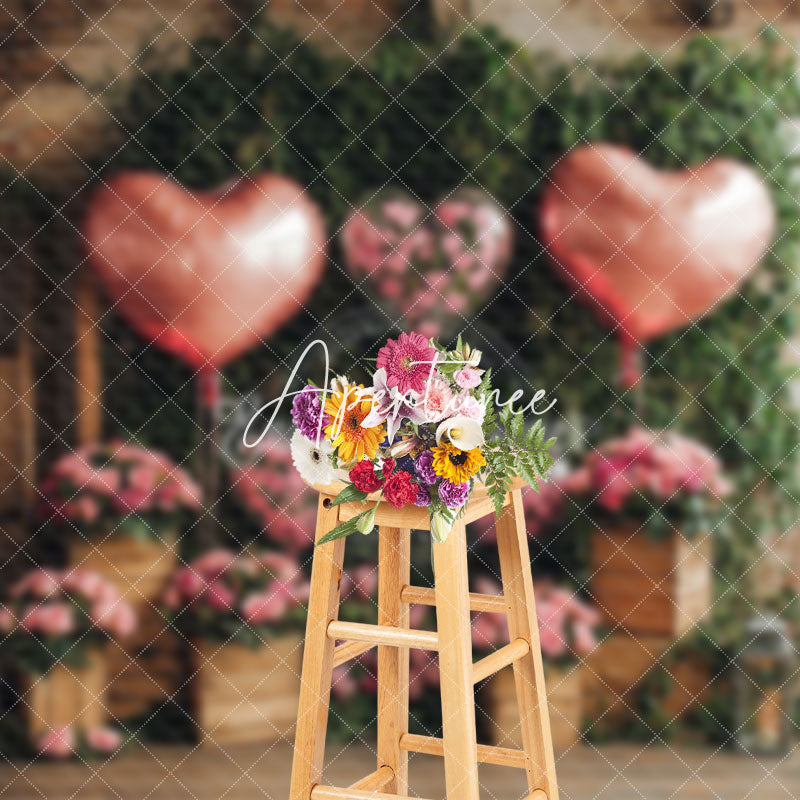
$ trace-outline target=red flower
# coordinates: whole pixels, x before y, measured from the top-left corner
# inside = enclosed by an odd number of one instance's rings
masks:
[[[394,471],[396,467],[396,460],[392,458],[388,458],[384,460],[382,466],[382,474],[384,478],[388,478]]]
[[[375,474],[374,466],[371,461],[364,459],[357,463],[349,472],[349,478],[358,490],[363,492],[370,493],[376,491],[381,487],[382,483],[381,479]]]
[[[417,496],[417,487],[409,473],[405,471],[398,471],[387,478],[384,487],[384,498],[395,508],[401,508],[406,505],[413,503]]]

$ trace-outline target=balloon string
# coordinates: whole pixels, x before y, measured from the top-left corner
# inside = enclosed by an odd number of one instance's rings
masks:
[[[630,389],[642,378],[642,351],[640,346],[636,340],[626,332],[622,332],[620,342],[620,378],[622,386],[626,389]]]
[[[212,367],[205,367],[196,375],[197,421],[202,439],[197,455],[198,461],[197,469],[204,500],[204,512],[197,529],[197,544],[201,550],[216,545],[217,525],[211,510],[216,504],[218,499],[220,478],[217,433],[222,395],[221,377],[218,371]]]

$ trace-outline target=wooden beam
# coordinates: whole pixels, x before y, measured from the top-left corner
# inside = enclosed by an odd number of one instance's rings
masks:
[[[488,763],[520,769],[525,769],[525,755],[523,751],[517,749],[478,744],[477,749],[479,763]],[[443,739],[436,737],[425,736],[414,734],[405,734],[400,741],[400,748],[412,752],[443,756]]]
[[[470,592],[469,597],[471,610],[496,613],[506,613],[506,604],[502,595],[494,595],[475,593]],[[401,592],[401,599],[404,603],[431,606],[435,606],[435,589],[413,586],[404,586]]]

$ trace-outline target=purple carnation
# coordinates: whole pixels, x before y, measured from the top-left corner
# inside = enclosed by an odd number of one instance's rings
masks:
[[[470,490],[470,486],[469,482],[459,483],[453,483],[447,480],[442,480],[438,488],[439,496],[448,508],[458,508],[464,505],[469,495]]]
[[[430,506],[432,501],[430,495],[429,489],[425,485],[417,484],[417,496],[413,504],[419,507],[426,507]]]
[[[321,390],[308,384],[299,394],[295,395],[292,404],[291,416],[294,424],[308,440],[316,441],[319,433],[330,421],[328,415],[323,414],[321,402]],[[320,420],[322,416],[322,424],[320,428]]]
[[[437,481],[438,477],[433,469],[433,454],[431,450],[424,450],[416,459],[414,465],[414,469],[420,481],[428,485],[432,485]]]

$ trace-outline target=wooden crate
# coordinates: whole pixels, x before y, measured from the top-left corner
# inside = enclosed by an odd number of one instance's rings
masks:
[[[630,527],[595,532],[592,537],[590,589],[596,603],[609,622],[630,633],[658,636],[676,637],[689,630],[707,615],[712,603],[712,555],[710,534],[701,535],[690,541],[673,531],[658,540]]]
[[[138,716],[158,705],[177,692],[184,681],[187,669],[184,659],[180,637],[156,608],[143,604],[137,609],[138,625],[134,635],[122,643],[116,642],[110,643],[106,650],[107,667],[109,678],[107,703],[110,711],[117,719],[123,720]]]
[[[554,749],[563,751],[576,744],[580,739],[583,719],[582,706],[582,665],[555,666],[548,664],[546,668],[546,684],[549,708],[550,724]],[[522,747],[518,705],[513,670],[506,668],[493,675],[481,690],[480,702],[489,719],[486,725],[491,744],[509,747]]]
[[[708,697],[711,668],[707,660],[699,655],[683,656],[676,661],[668,652],[673,641],[667,637],[648,636],[634,637],[620,632],[608,637],[586,658],[583,674],[583,695],[585,716],[589,721],[601,718],[624,720],[633,718],[637,701],[636,694],[641,684],[651,678],[664,667],[672,677],[665,693],[655,699],[670,718],[680,718],[697,703]]]
[[[148,539],[140,539],[124,535],[110,537],[102,542],[73,541],[70,546],[69,564],[97,572],[114,585],[123,597],[137,606],[148,606],[157,600],[175,569],[176,559],[176,536],[164,535],[164,542]]]
[[[193,682],[194,716],[199,728],[198,735],[203,745],[220,746],[236,743],[257,742],[269,743],[280,740],[291,740],[297,716],[302,649],[302,637],[298,634],[287,634],[269,640],[268,645],[255,650],[235,643],[225,645],[198,643]]]
[[[104,723],[108,716],[105,708],[104,697],[107,682],[103,655],[101,651],[90,652],[86,665],[79,667],[57,664],[42,676],[23,676],[20,681],[22,694],[21,698],[29,736],[32,744],[43,734],[68,725],[84,730]]]

